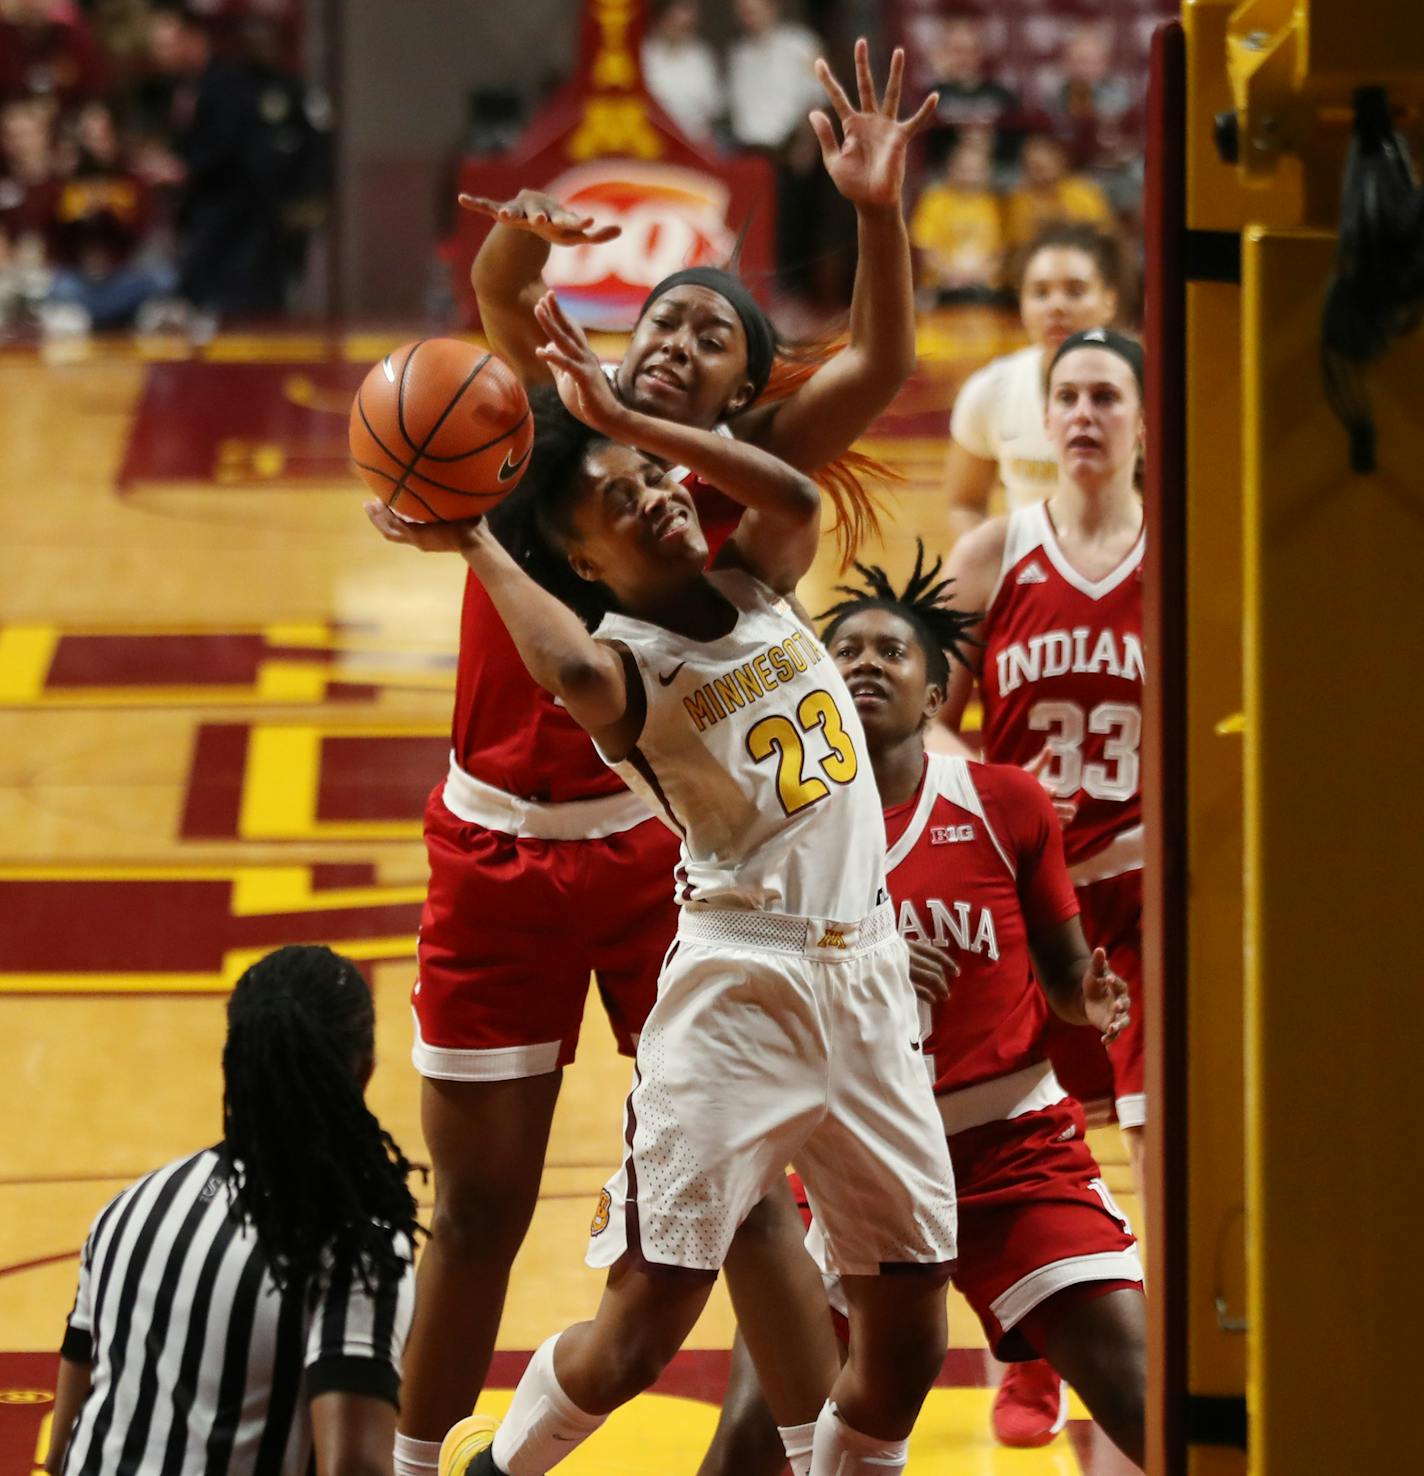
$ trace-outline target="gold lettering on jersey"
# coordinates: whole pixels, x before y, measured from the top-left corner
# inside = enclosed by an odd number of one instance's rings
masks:
[[[1048,483],[1056,482],[1058,474],[1058,467],[1055,460],[1047,460],[1024,458],[1008,458],[1007,467],[1015,478],[1025,481]]]
[[[996,654],[999,694],[1006,695],[1024,684],[1071,673],[1104,674],[1141,683],[1144,672],[1143,647],[1139,635],[1103,629],[1089,649],[1090,628],[1076,627],[1070,631],[1058,630],[1032,636],[1026,643],[1016,641]]]
[[[833,948],[845,950],[847,947],[842,930],[834,928],[827,928],[816,945],[819,948]]]
[[[751,659],[727,670],[682,699],[685,709],[699,733],[730,714],[767,696],[776,688],[825,658],[824,649],[803,632],[793,632],[781,643],[768,648]]]

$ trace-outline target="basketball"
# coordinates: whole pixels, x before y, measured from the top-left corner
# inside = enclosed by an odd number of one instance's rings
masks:
[[[517,485],[526,465],[533,436],[533,420],[525,390],[511,369],[493,354],[461,339],[423,339],[399,348],[372,366],[356,395],[349,422],[349,447],[354,464],[367,485],[394,511],[410,521],[426,523],[460,520],[487,512]]]

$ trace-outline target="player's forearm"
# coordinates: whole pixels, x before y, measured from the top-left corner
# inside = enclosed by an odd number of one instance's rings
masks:
[[[460,551],[488,594],[533,679],[564,703],[577,722],[597,726],[616,721],[626,706],[627,697],[621,662],[605,645],[593,638],[575,613],[529,577],[482,525],[472,530]]]
[[[1036,973],[1050,1006],[1059,1018],[1072,1025],[1085,1025],[1089,1023],[1083,999],[1083,980],[1091,961],[1091,955],[1082,934],[1081,925],[1076,916],[1056,928],[1044,930],[1030,938],[1030,946]]]
[[[548,242],[531,233],[496,223],[480,247],[471,268],[471,282],[475,292],[483,330],[495,352],[508,361],[526,384],[547,382],[549,372],[533,352],[544,339],[534,320],[533,306],[547,289],[542,274],[552,248]]]
[[[757,446],[739,439],[627,410],[612,434],[662,460],[685,466],[737,502],[760,513],[799,521],[819,516],[820,493],[814,482],[789,464]]]
[[[846,353],[854,353],[864,360],[867,379],[884,387],[886,404],[916,367],[914,285],[909,236],[899,205],[892,207],[860,207],[857,212],[858,259],[850,311],[850,341]]]

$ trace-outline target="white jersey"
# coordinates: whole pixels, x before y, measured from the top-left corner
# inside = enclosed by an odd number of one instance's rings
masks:
[[[995,359],[969,377],[959,392],[951,413],[950,432],[953,440],[976,457],[996,461],[1010,511],[1046,498],[1057,484],[1057,461],[1045,429],[1044,361],[1042,348],[1032,347]]]
[[[646,694],[647,716],[636,746],[626,761],[610,764],[682,838],[682,857],[676,873],[676,900],[683,906],[746,909],[855,922],[867,916],[884,897],[884,830],[880,802],[857,712],[835,664],[785,600],[748,574],[728,570],[706,576],[739,613],[732,632],[714,641],[697,641],[625,615],[606,615],[596,636],[625,645],[637,662]]]

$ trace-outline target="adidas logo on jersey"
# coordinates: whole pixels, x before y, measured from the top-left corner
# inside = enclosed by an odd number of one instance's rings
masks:
[[[945,826],[933,826],[930,830],[930,845],[940,845],[960,842],[973,841],[975,833],[973,826],[968,824]]]
[[[1047,575],[1039,563],[1035,560],[1023,568],[1016,577],[1015,583],[1019,585],[1033,584],[1047,582]]]
[[[834,928],[827,928],[821,937],[817,945],[818,948],[837,948],[845,951],[847,947],[842,931]]]

